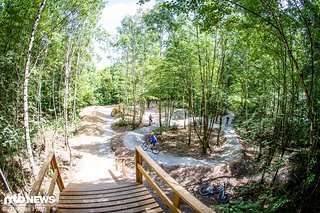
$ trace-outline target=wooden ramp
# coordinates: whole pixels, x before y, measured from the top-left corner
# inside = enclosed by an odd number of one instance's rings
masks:
[[[163,211],[158,204],[142,184],[132,183],[117,185],[119,184],[108,184],[94,185],[82,184],[77,186],[69,187],[68,186],[61,192],[59,197],[58,212],[65,213],[73,212],[76,213],[103,212],[163,212]]]

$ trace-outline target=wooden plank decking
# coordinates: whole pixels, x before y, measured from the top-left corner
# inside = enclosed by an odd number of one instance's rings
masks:
[[[73,212],[76,213],[105,212],[164,212],[147,190],[144,185],[135,183],[127,183],[122,185],[114,184],[106,185],[104,184],[91,186],[85,184],[81,184],[75,187],[67,187],[61,192],[59,197],[58,212],[65,213]]]
[[[213,213],[214,211],[199,201],[171,177],[143,151],[140,147],[136,147],[135,154],[136,180],[135,184],[126,180],[122,185],[115,176],[110,174],[110,176],[106,173],[101,173],[103,177],[97,176],[90,176],[90,178],[84,178],[80,175],[65,187],[61,177],[54,153],[50,153],[46,159],[40,171],[36,181],[32,186],[31,195],[34,196],[38,195],[45,175],[50,165],[55,174],[51,178],[48,195],[52,195],[54,191],[55,183],[59,186],[60,195],[59,193],[58,212],[63,213],[67,213],[71,212],[78,213],[103,212],[119,212],[123,213],[146,212],[164,212],[143,184],[143,179],[145,179],[170,210],[170,212],[177,213],[182,212],[180,205],[182,201],[193,209],[194,212],[203,213]],[[161,178],[166,185],[170,187],[173,193],[173,198],[168,197],[161,188],[157,185],[144,167],[149,167],[155,174]],[[34,212],[34,205],[30,204],[27,207],[25,212]],[[47,212],[51,212],[56,207],[51,207],[47,205]],[[124,165],[122,161],[122,173],[125,177]],[[91,173],[83,173],[86,175]]]

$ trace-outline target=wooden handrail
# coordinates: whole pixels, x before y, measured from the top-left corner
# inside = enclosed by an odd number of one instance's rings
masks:
[[[30,196],[37,196],[39,192],[45,175],[49,167],[50,164],[52,169],[54,173],[51,179],[51,180],[48,192],[48,196],[52,196],[54,191],[55,186],[56,182],[58,186],[60,191],[62,191],[65,187],[60,173],[54,152],[50,152],[48,156],[46,158],[39,172],[35,182],[32,186],[30,193]],[[31,209],[35,205],[31,204],[27,204],[26,212],[32,212]],[[47,208],[48,212],[50,211],[49,207],[48,209]]]
[[[180,207],[181,199],[186,203],[191,207],[192,207],[194,211],[201,213],[213,213],[214,211],[202,203],[191,194],[177,182],[158,165],[147,153],[143,151],[141,147],[135,147],[135,156],[136,160],[135,164],[136,170],[136,182],[142,184],[143,180],[143,176],[147,180],[150,185],[156,192],[159,196],[166,204],[170,208],[172,212],[181,212]],[[174,195],[173,197],[173,202],[159,187],[152,179],[142,166],[143,161],[147,163],[152,170],[157,173],[157,174],[173,191]]]

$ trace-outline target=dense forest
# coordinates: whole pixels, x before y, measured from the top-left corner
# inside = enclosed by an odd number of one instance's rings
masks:
[[[250,200],[234,200],[224,207],[225,212],[237,212],[247,208],[256,211],[319,212],[320,135],[320,2],[316,0],[236,0],[232,1],[202,0],[161,1],[151,9],[123,19],[115,37],[110,37],[97,26],[100,11],[109,5],[103,1],[19,1],[9,0],[0,2],[0,44],[1,56],[0,60],[1,138],[0,161],[2,170],[14,190],[24,185],[24,176],[32,176],[36,156],[43,150],[34,143],[38,133],[49,127],[63,130],[65,137],[65,146],[68,147],[68,137],[76,121],[78,109],[88,105],[120,104],[123,110],[132,113],[130,119],[123,117],[122,124],[137,128],[141,122],[145,109],[151,101],[156,101],[159,114],[160,127],[170,126],[173,111],[178,108],[186,109],[185,117],[192,117],[193,121],[184,125],[190,132],[194,130],[201,143],[201,153],[206,156],[208,149],[220,146],[222,142],[211,143],[211,138],[214,121],[219,122],[228,110],[234,112],[236,129],[247,144],[255,149],[254,162],[260,168],[254,171],[259,180],[246,187],[246,193],[259,193]],[[93,60],[93,40],[99,40],[117,52],[113,65],[103,70],[96,70]],[[276,184],[279,170],[285,167],[289,172],[287,183],[283,185]],[[23,169],[22,159],[30,164],[27,170]]]
[[[1,37],[0,44],[1,56],[0,61],[1,77],[0,92],[1,146],[0,153],[1,171],[8,181],[14,192],[28,183],[28,179],[33,176],[36,162],[40,161],[38,154],[46,148],[51,149],[45,146],[50,144],[40,144],[35,142],[37,137],[48,127],[65,130],[65,144],[67,148],[68,129],[75,121],[77,108],[91,103],[90,96],[91,92],[91,83],[89,75],[95,71],[94,63],[92,59],[93,49],[92,43],[94,38],[98,39],[104,34],[96,27],[100,12],[105,5],[104,1],[41,1],[0,1],[0,31]]]

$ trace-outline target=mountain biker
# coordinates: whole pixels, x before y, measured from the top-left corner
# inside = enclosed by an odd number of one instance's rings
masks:
[[[215,184],[211,183],[210,187],[209,185],[210,190],[215,191],[217,190],[217,188]]]
[[[157,141],[157,139],[155,135],[154,136],[154,132],[152,132],[148,134],[148,141],[154,145],[155,145],[155,144]]]

